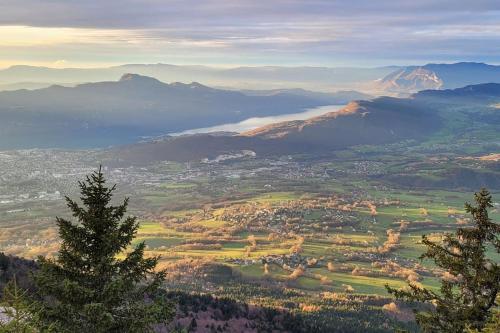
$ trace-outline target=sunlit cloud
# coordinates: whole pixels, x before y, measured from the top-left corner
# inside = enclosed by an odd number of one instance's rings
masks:
[[[49,2],[38,0],[3,0],[0,4],[0,64],[12,60],[17,63],[34,62],[52,63],[64,58],[67,64],[82,64],[144,62],[162,62],[216,64],[359,65],[375,65],[406,64],[414,62],[472,60],[499,63],[498,46],[500,42],[500,2],[491,0],[451,0],[389,1],[283,0],[266,1],[240,0],[235,1],[215,0],[200,1],[190,0],[135,0],[81,1],[53,0]]]

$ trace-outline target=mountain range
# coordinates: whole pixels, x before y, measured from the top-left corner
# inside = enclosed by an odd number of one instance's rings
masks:
[[[411,66],[399,69],[389,74],[377,83],[380,90],[387,92],[398,93],[413,93],[423,90],[434,89],[454,89],[468,85],[472,85],[484,83],[500,83],[500,66],[490,65],[482,63],[462,62],[453,64],[428,64],[424,66]]]
[[[445,98],[450,102],[459,99],[466,99],[469,104],[472,100],[476,100],[482,103],[490,99],[497,101],[496,97],[500,95],[500,84],[494,83],[486,83],[484,84],[474,85],[470,85],[463,87],[454,89],[438,90],[423,90],[415,94],[414,96],[419,98],[423,97],[428,98],[436,98],[440,99]]]
[[[364,100],[373,98],[373,96],[371,95],[353,90],[342,90],[331,93],[311,91],[299,88],[293,89],[283,89],[261,90],[239,90],[247,95],[252,96],[271,96],[281,94],[288,94],[306,97],[308,97],[315,100],[324,101],[324,103],[333,105],[338,104],[346,104],[351,101],[356,100]]]
[[[381,78],[399,68],[394,66],[369,68],[343,67],[334,68],[326,67],[296,67],[266,66],[223,68],[204,66],[187,66],[164,64],[129,64],[104,68],[54,68],[19,65],[0,70],[0,88],[11,89],[10,86],[31,88],[37,84],[48,86],[55,84],[70,86],[82,83],[116,80],[126,73],[134,73],[155,78],[165,82],[190,82],[194,81],[215,87],[230,87],[240,89],[268,89],[301,88],[330,92],[336,90],[357,90],[365,83]]]
[[[259,156],[296,154],[305,153],[320,153],[362,144],[381,144],[395,142],[403,140],[421,138],[432,133],[442,127],[443,120],[431,110],[427,110],[407,99],[384,97],[369,101],[362,101],[352,102],[342,110],[301,121],[291,121],[269,125],[238,135],[225,135],[203,134],[174,137],[122,147],[117,147],[114,151],[120,160],[133,164],[145,162],[167,160],[183,161],[207,159],[213,159],[220,155],[237,154],[244,150],[253,151]]]
[[[65,148],[74,147],[79,148],[96,147],[137,142],[143,137],[151,137],[191,129],[241,121],[253,117],[273,116],[301,112],[309,108],[333,104],[345,104],[354,98],[365,98],[370,96],[354,92],[328,93],[318,93],[302,90],[284,90],[246,94],[241,92],[211,88],[195,82],[189,84],[177,83],[166,84],[156,79],[136,74],[124,74],[119,81],[109,81],[83,84],[72,87],[55,86],[34,90],[21,90],[0,92],[0,149],[54,147]]]
[[[260,156],[271,156],[293,154],[326,153],[358,145],[374,145],[401,142],[405,140],[424,141],[443,130],[458,131],[457,121],[458,113],[462,114],[464,124],[474,121],[498,129],[500,121],[496,107],[491,104],[500,102],[500,84],[483,84],[454,90],[434,91],[426,91],[407,98],[380,97],[372,100],[352,102],[342,110],[299,121],[291,121],[269,125],[238,135],[225,135],[201,134],[167,138],[160,140],[115,148],[113,152],[116,160],[133,164],[153,161],[168,160],[185,161],[206,159],[210,160],[222,155],[237,155],[244,151],[251,151]],[[460,100],[461,108],[464,112],[457,110],[453,102],[446,107],[451,94]],[[478,101],[482,101],[481,108],[476,110]]]
[[[347,90],[331,93],[319,92],[296,88],[227,90],[209,87],[199,83],[164,83],[155,78],[126,72],[118,81],[106,81],[81,84],[71,87],[55,85],[43,89],[4,91],[0,93],[0,149],[37,148],[85,148],[129,144],[176,132],[238,122],[254,117],[266,117],[298,113],[310,108],[334,104],[344,104],[357,100],[344,110],[307,120],[274,124],[236,137],[212,136],[198,147],[213,141],[214,149],[206,149],[207,155],[236,148],[259,150],[263,153],[276,151],[305,150],[309,147],[331,149],[355,144],[391,142],[426,135],[435,128],[429,124],[442,124],[440,109],[452,104],[498,105],[498,85],[493,83],[471,85],[461,88],[446,88],[470,82],[496,80],[500,67],[477,63],[458,63],[454,64],[436,64],[399,69],[384,80],[402,91],[421,90],[407,98],[373,97],[364,93]],[[186,67],[194,73],[216,71],[212,68],[200,66],[126,65],[153,71],[165,67],[172,71],[185,72]],[[19,79],[28,80],[35,77],[22,76],[22,72],[39,74],[41,69],[18,66],[0,72],[0,77],[19,71]],[[199,141],[198,136],[169,139],[163,144],[176,146],[171,150],[178,152],[181,144]],[[43,69],[47,75],[60,79],[74,75],[73,70]],[[256,75],[264,68],[226,69],[238,75]],[[284,78],[292,78],[300,74],[299,68],[277,68]],[[77,69],[83,75],[101,75],[101,70]],[[271,140],[265,149],[255,147],[254,140]],[[301,68],[309,73],[319,71],[312,75],[303,79],[318,77],[323,69]],[[489,114],[480,116],[496,121],[498,116]],[[267,77],[273,77],[275,70],[272,66]],[[429,86],[434,89],[420,90]]]
[[[329,92],[339,90],[356,90],[372,94],[407,95],[424,89],[452,89],[469,85],[485,83],[499,83],[500,66],[469,62],[461,62],[449,64],[428,64],[421,66],[390,66],[369,68],[353,67],[300,67],[266,66],[223,68],[204,66],[157,64],[131,64],[102,68],[53,68],[19,65],[0,70],[0,90],[10,90],[18,88],[25,88],[29,89],[45,87],[55,84],[67,86],[74,86],[81,83],[117,80],[126,73],[134,73],[155,78],[165,82],[198,82],[215,87],[230,87],[234,89],[266,90],[300,88],[317,91]]]

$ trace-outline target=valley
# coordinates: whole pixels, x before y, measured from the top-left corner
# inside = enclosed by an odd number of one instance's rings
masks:
[[[4,171],[1,182],[0,245],[6,253],[28,258],[55,254],[59,244],[54,216],[69,217],[62,196],[76,197],[77,181],[103,163],[110,182],[118,185],[117,199],[130,196],[130,213],[139,217],[141,225],[134,243],[145,242],[147,256],[161,256],[159,268],[167,270],[167,286],[170,291],[206,293],[250,304],[280,308],[301,317],[304,322],[319,321],[327,328],[338,324],[339,316],[346,326],[359,327],[365,319],[373,325],[414,329],[414,323],[407,322],[408,310],[390,308],[391,301],[384,286],[401,287],[410,281],[435,289],[445,273],[417,259],[423,250],[420,240],[422,233],[439,239],[440,234],[471,222],[463,209],[463,202],[470,201],[472,192],[482,186],[488,186],[496,200],[490,217],[500,220],[500,187],[492,180],[499,179],[498,160],[488,157],[488,145],[479,152],[475,143],[464,141],[443,151],[429,142],[411,142],[372,146],[362,146],[321,154],[301,154],[266,157],[251,155],[185,162],[165,161],[136,166],[108,166],[102,150],[71,151],[45,150],[7,151],[0,156],[0,166]],[[458,168],[489,173],[488,177],[471,184],[461,183],[461,176],[453,172]],[[410,185],[406,182],[413,177],[419,178]],[[472,150],[470,145],[476,147],[472,155],[463,153]],[[339,313],[339,306],[351,309]],[[371,313],[370,320],[362,318]]]
[[[283,0],[275,1],[43,0],[0,0],[0,333],[500,333],[500,1],[381,1]]]
[[[158,268],[166,270],[165,288],[172,293],[204,295],[227,300],[247,319],[252,316],[245,309],[250,306],[276,316],[275,328],[284,329],[289,325],[326,332],[340,329],[356,332],[360,327],[370,327],[371,332],[385,332],[400,328],[417,331],[411,311],[400,303],[395,303],[384,287],[400,288],[411,282],[435,291],[447,273],[418,258],[423,251],[422,234],[438,240],[447,232],[472,223],[463,206],[475,191],[487,186],[495,200],[490,215],[493,220],[500,219],[500,176],[497,105],[500,97],[500,84],[485,84],[452,90],[422,91],[408,98],[381,97],[366,101],[352,102],[345,107],[322,107],[305,112],[332,111],[304,119],[286,120],[238,133],[201,133],[161,137],[148,141],[115,147],[87,149],[41,149],[5,150],[0,155],[0,246],[5,253],[29,259],[56,255],[60,244],[55,216],[71,219],[64,197],[77,197],[78,182],[101,165],[109,182],[117,185],[116,199],[130,198],[130,214],[138,217],[141,225],[131,246],[145,242],[147,257],[160,256]],[[271,325],[261,314],[245,325]],[[180,324],[193,319],[187,307],[175,323]],[[205,325],[229,325],[230,320],[216,321],[213,313]],[[212,299],[212,306],[223,306]],[[186,302],[199,302],[187,297]]]

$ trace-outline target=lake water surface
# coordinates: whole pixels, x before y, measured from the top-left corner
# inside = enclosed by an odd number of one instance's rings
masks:
[[[222,132],[237,132],[239,133],[251,130],[273,123],[296,120],[304,120],[312,117],[319,116],[326,113],[338,111],[347,105],[328,105],[309,109],[299,113],[287,114],[277,116],[261,117],[255,117],[244,120],[240,122],[223,124],[210,127],[193,129],[188,130],[176,133],[171,133],[168,135],[177,136],[182,135],[203,133]]]

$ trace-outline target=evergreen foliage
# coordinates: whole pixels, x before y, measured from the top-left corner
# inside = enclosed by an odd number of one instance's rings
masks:
[[[159,288],[164,278],[164,272],[154,272],[159,257],[144,258],[145,243],[141,243],[130,251],[130,245],[135,236],[139,226],[135,217],[125,217],[129,199],[114,207],[111,202],[115,186],[107,187],[103,174],[100,169],[85,178],[85,182],[79,182],[82,206],[70,198],[66,198],[68,206],[77,222],[57,217],[58,232],[62,242],[58,255],[55,259],[40,258],[40,269],[34,278],[41,296],[40,309],[41,329],[47,329],[51,324],[56,332],[121,332],[151,332],[154,324],[167,322],[173,316],[173,307],[159,295]]]
[[[409,290],[401,290],[393,289],[387,286],[388,291],[393,294],[399,299],[426,303],[432,306],[432,311],[421,311],[416,314],[416,320],[424,332],[447,332],[451,333],[464,332],[467,328],[480,331],[484,328],[490,316],[492,307],[497,305],[495,301],[500,287],[500,266],[488,256],[488,251],[495,251],[500,254],[500,225],[493,222],[488,215],[488,209],[493,207],[491,195],[485,188],[475,194],[475,205],[465,203],[465,211],[472,215],[473,226],[458,228],[455,234],[447,233],[441,243],[432,242],[425,234],[422,241],[427,248],[421,259],[427,258],[433,260],[438,267],[451,274],[451,278],[443,279],[441,283],[440,294],[413,284],[409,284]]]
[[[0,333],[35,333],[39,331],[36,329],[37,311],[36,303],[30,300],[27,291],[22,289],[18,286],[15,276],[12,280],[7,283],[3,290],[3,295],[0,303],[2,315],[2,320],[0,320]]]
[[[466,333],[496,333],[500,332],[500,311],[496,310],[498,311],[494,311],[486,324],[481,331],[480,331],[476,329],[472,329],[468,328]]]

